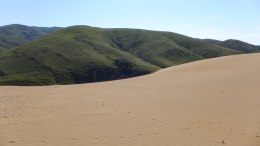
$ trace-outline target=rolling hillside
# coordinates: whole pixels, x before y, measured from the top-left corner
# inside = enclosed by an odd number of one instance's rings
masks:
[[[216,45],[228,48],[235,50],[240,51],[244,53],[253,53],[260,52],[260,46],[256,46],[248,43],[237,40],[230,39],[225,41],[221,41],[210,39],[204,39],[203,41]]]
[[[60,27],[50,27],[52,28],[44,27],[31,27],[23,25],[17,24],[11,24],[13,25],[9,25],[0,27],[0,52],[2,47],[2,49],[8,49],[19,46],[23,44],[27,43],[36,39],[42,36],[60,29]]]
[[[166,67],[203,59],[236,54],[240,54],[242,52],[218,46],[175,33],[143,30],[131,29],[105,29],[86,26],[71,26],[51,33],[24,45],[15,48],[0,52],[0,85],[40,85],[63,84],[84,83],[120,79],[142,75],[150,73]]]
[[[162,67],[162,68],[180,64],[197,60],[205,58],[210,58],[241,53],[241,52],[236,51],[226,48],[217,46],[199,41],[195,39],[182,35],[170,32],[163,32],[142,30],[122,29],[113,29],[111,30],[107,30],[111,37],[110,37],[114,44],[117,44],[118,48],[140,58],[158,66]]]

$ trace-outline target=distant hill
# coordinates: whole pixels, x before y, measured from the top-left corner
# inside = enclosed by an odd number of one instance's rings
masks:
[[[23,25],[17,24],[11,24],[13,25],[8,25],[0,27],[0,51],[3,49],[8,49],[19,46],[23,44],[27,43],[49,33],[51,33],[61,28],[59,27],[53,27],[47,28],[49,27],[31,27]]]
[[[235,50],[240,51],[244,53],[251,53],[260,52],[260,46],[256,46],[248,43],[237,40],[230,39],[225,41],[221,41],[210,39],[203,39],[203,41],[216,45],[228,48]]]
[[[162,68],[168,67],[197,60],[235,54],[241,54],[242,52],[215,45],[175,33],[132,29],[105,29],[86,26],[73,26],[61,29],[18,47],[0,52],[0,85],[40,85],[63,84],[85,83],[118,79],[132,77],[151,73]]]
[[[156,65],[163,68],[184,63],[206,58],[210,58],[240,53],[242,52],[237,51],[227,48],[221,47],[203,42],[186,36],[175,33],[170,32],[150,31],[144,30],[122,29],[112,29],[106,32],[111,34],[109,36],[115,36],[110,39],[117,44],[118,48],[129,53],[146,61]]]
[[[6,50],[6,49],[0,47],[0,52]]]

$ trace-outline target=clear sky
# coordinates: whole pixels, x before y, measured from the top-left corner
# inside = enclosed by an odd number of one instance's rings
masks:
[[[260,45],[260,0],[176,0],[0,0],[0,26],[12,24],[21,24],[31,26],[42,26],[47,27],[56,26],[65,27],[75,25],[86,25],[105,28],[134,28],[174,32],[196,38],[209,38],[221,40],[232,39],[236,39],[256,45]]]

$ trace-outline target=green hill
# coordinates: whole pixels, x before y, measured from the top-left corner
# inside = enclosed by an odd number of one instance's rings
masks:
[[[237,40],[230,39],[225,41],[221,41],[209,39],[204,39],[203,41],[216,45],[228,48],[235,50],[240,51],[244,53],[251,53],[260,52],[260,46],[256,46],[248,43]]]
[[[107,29],[105,33],[109,35],[109,39],[111,45],[129,53],[150,63],[158,66],[163,68],[171,66],[189,62],[206,58],[210,58],[241,53],[241,52],[236,51],[226,48],[217,46],[199,41],[195,39],[182,35],[170,32],[149,31],[145,30],[121,29]]]
[[[15,24],[11,24],[13,25],[8,25],[0,27],[0,50],[1,52],[1,48],[8,49],[27,43],[49,33],[53,32],[61,28],[57,27],[50,27],[52,28],[44,27],[31,27],[23,25]]]
[[[218,46],[175,33],[143,30],[131,29],[106,29],[83,26],[73,26],[59,30],[28,43],[15,48],[0,52],[0,85],[40,85],[63,84],[84,83],[119,79],[137,76],[151,73],[161,68],[167,67],[180,64],[202,59],[216,57],[241,53],[242,52]]]

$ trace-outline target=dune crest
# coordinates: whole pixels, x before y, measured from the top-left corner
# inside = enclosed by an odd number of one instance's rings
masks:
[[[206,146],[210,145],[215,146],[221,145],[234,146],[260,146],[260,140],[260,54],[249,54],[245,55],[238,55],[198,61],[177,66],[158,71],[152,74],[134,78],[114,81],[86,84],[61,86],[27,87],[4,86],[0,87],[0,146],[17,145],[22,146],[35,145],[53,145],[57,146],[72,145],[93,145],[100,146],[129,145],[170,146],[174,145],[193,146]]]

